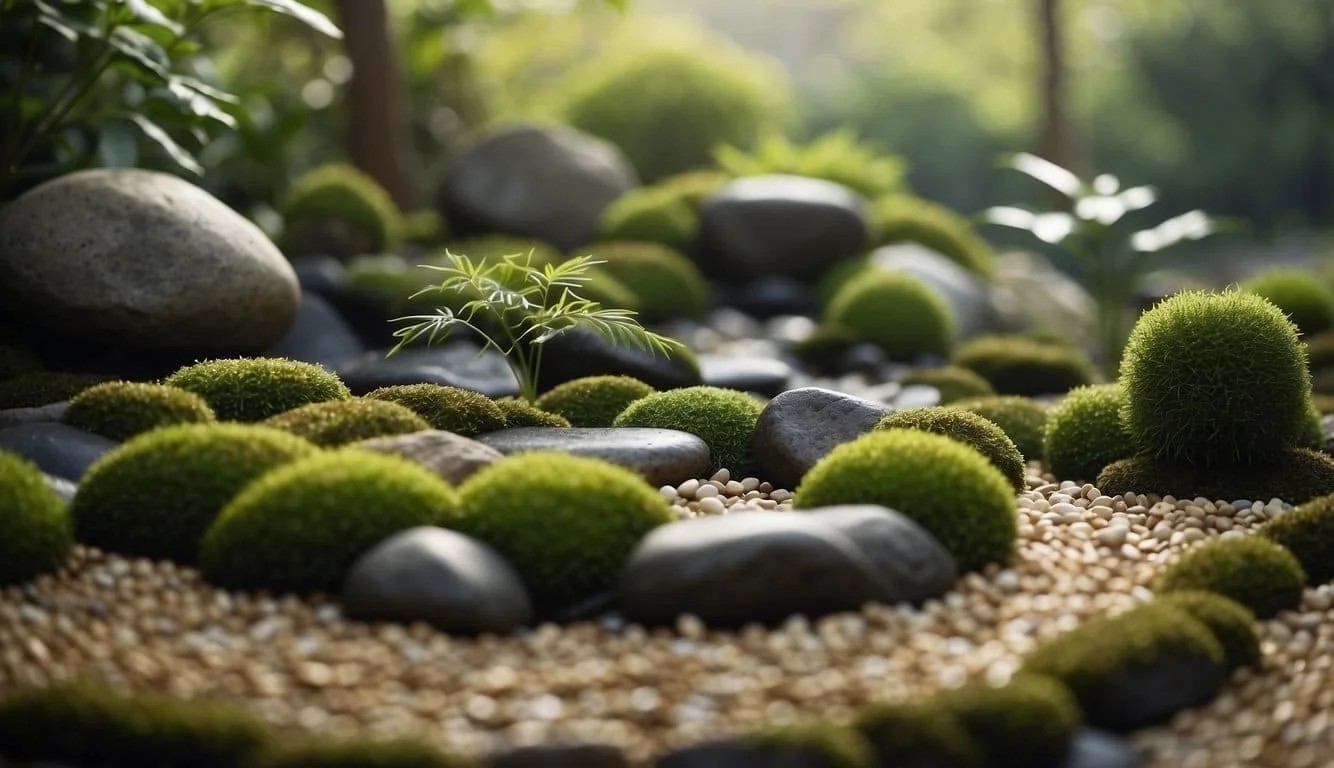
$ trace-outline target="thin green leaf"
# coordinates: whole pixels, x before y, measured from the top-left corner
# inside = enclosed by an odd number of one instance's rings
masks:
[[[1018,153],[1010,161],[1011,167],[1050,187],[1072,199],[1080,195],[1084,187],[1083,182],[1072,172],[1052,162],[1028,153]]]
[[[149,139],[163,149],[173,162],[196,175],[202,175],[203,171],[202,167],[192,154],[179,145],[165,130],[144,116],[135,114],[128,117],[145,135]]]
[[[141,23],[162,27],[178,36],[184,34],[184,28],[161,12],[158,8],[145,0],[121,0]]]
[[[262,8],[294,18],[314,30],[334,39],[342,39],[343,35],[341,31],[326,15],[295,0],[244,0],[245,4],[252,7]]]

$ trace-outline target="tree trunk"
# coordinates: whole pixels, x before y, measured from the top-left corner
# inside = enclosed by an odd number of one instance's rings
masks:
[[[1037,0],[1038,25],[1042,55],[1042,69],[1040,90],[1041,104],[1041,121],[1037,139],[1039,155],[1061,166],[1080,173],[1072,123],[1068,114],[1067,93],[1067,74],[1062,27],[1062,0]]]

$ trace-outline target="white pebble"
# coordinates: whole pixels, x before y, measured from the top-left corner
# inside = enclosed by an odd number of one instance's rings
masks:
[[[701,500],[712,497],[717,497],[720,493],[718,487],[712,484],[700,485],[694,494],[696,498]]]
[[[678,498],[677,488],[666,484],[659,489],[661,493],[669,502]]]
[[[726,483],[731,479],[730,471],[726,468],[721,468],[710,478],[711,480]]]
[[[1128,530],[1125,526],[1117,525],[1111,525],[1098,531],[1094,534],[1094,538],[1100,543],[1109,547],[1118,548],[1122,546],[1126,541]]]
[[[726,510],[724,503],[716,496],[709,496],[701,499],[698,504],[701,513],[709,515],[722,515]]]
[[[677,492],[681,497],[688,498],[694,498],[696,493],[700,486],[699,480],[694,479],[690,479],[677,486]]]

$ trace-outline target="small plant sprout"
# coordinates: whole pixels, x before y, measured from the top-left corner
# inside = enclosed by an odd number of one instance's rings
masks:
[[[1136,282],[1148,263],[1147,254],[1157,253],[1185,240],[1197,240],[1221,230],[1220,223],[1197,209],[1126,236],[1123,228],[1117,226],[1127,214],[1152,206],[1158,199],[1155,189],[1146,185],[1122,189],[1118,178],[1110,174],[1101,174],[1088,183],[1066,169],[1033,154],[1019,153],[1008,161],[1008,166],[1050,187],[1069,200],[1069,211],[1036,212],[1013,206],[992,207],[981,215],[989,223],[1026,230],[1043,242],[1066,249],[1085,269],[1098,309],[1098,341],[1106,373],[1114,377],[1128,330],[1125,313]]]
[[[558,264],[532,265],[532,254],[513,254],[490,260],[477,260],[446,250],[443,265],[422,265],[443,274],[441,282],[418,291],[413,297],[435,293],[457,298],[462,303],[456,310],[447,306],[438,307],[433,314],[402,317],[390,321],[411,323],[393,332],[398,341],[390,355],[421,339],[430,344],[447,337],[460,327],[471,329],[485,341],[483,349],[493,348],[503,354],[518,380],[522,396],[530,402],[536,401],[544,343],[576,327],[591,331],[614,343],[666,354],[682,346],[680,342],[647,330],[637,322],[634,310],[606,307],[580,296],[575,292],[590,280],[589,269],[602,263],[590,256],[578,256]]]

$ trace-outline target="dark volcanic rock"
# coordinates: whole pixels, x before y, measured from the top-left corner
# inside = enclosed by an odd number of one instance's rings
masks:
[[[759,474],[778,487],[796,488],[808,470],[835,447],[869,432],[892,408],[884,404],[821,388],[808,387],[786,391],[774,398],[765,408],[758,419],[753,444],[753,453]]]
[[[477,441],[506,455],[537,451],[559,451],[575,455],[602,459],[637,472],[653,485],[676,485],[688,479],[706,476],[710,467],[710,450],[705,442],[693,434],[674,430],[637,428],[568,428],[529,427],[501,430],[479,436]]]

